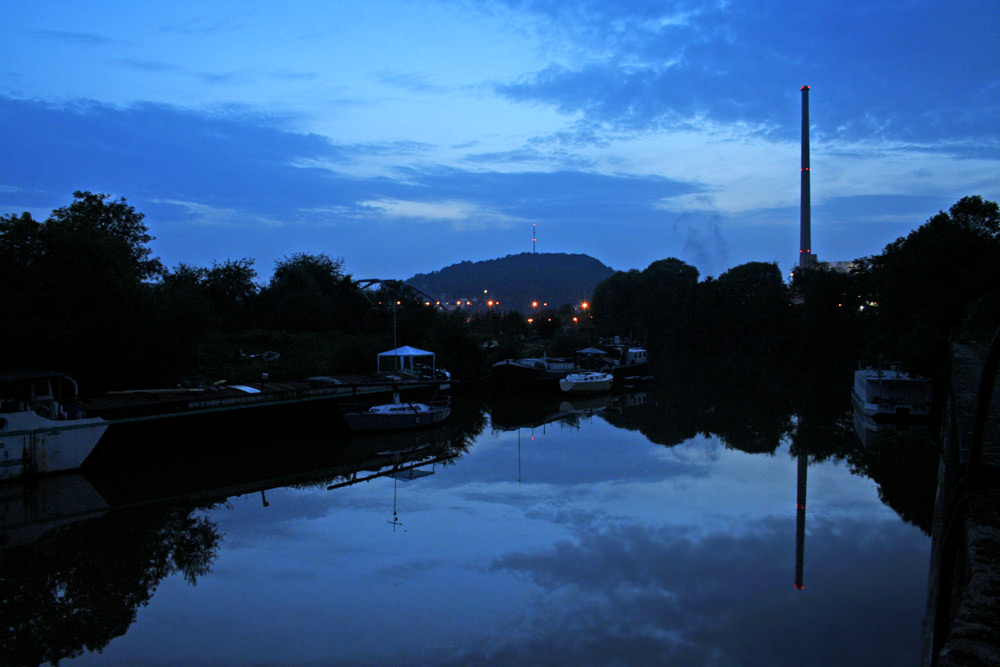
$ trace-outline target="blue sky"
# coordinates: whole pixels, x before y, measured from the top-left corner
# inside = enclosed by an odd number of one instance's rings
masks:
[[[7,3],[0,31],[0,213],[30,212],[41,220],[81,189],[121,196],[146,215],[154,251],[169,267],[249,257],[265,278],[278,260],[295,252],[322,252],[342,259],[356,278],[404,278],[464,260],[483,260],[531,250],[532,224],[536,224],[539,252],[586,253],[617,269],[644,268],[654,260],[677,256],[710,276],[747,261],[776,261],[787,272],[798,255],[800,86],[810,85],[813,249],[821,260],[845,260],[874,254],[967,194],[1000,200],[1000,12],[994,0],[956,3],[915,1],[753,2],[438,0],[348,2],[43,2]]]

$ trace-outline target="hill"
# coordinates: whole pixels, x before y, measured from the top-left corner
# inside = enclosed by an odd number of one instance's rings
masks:
[[[485,307],[489,299],[499,303],[500,309],[529,312],[534,301],[554,308],[564,304],[577,304],[590,299],[597,284],[611,276],[615,271],[592,257],[581,254],[549,253],[522,253],[497,259],[476,262],[464,261],[427,274],[418,274],[404,282],[444,302],[471,301],[475,307]]]

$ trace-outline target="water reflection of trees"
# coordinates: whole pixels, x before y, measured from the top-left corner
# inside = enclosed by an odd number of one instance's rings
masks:
[[[931,438],[905,432],[886,439],[877,447],[864,448],[853,424],[850,396],[854,365],[836,359],[796,363],[753,357],[739,362],[705,359],[661,369],[658,383],[643,388],[644,400],[629,403],[629,394],[609,395],[600,417],[617,428],[639,432],[651,442],[669,447],[679,445],[701,434],[718,438],[726,447],[751,454],[774,454],[786,442],[792,457],[804,454],[809,462],[845,461],[853,473],[873,479],[879,486],[879,497],[905,520],[930,534],[939,450]],[[495,401],[493,407],[494,427],[538,426],[547,421],[565,421],[572,417],[559,407],[560,398],[532,396]]]
[[[33,527],[24,523],[6,524],[16,513],[0,511],[0,545],[9,545],[0,552],[0,615],[8,626],[0,642],[0,664],[36,665],[79,656],[86,651],[102,651],[114,638],[124,635],[135,620],[139,608],[149,603],[162,580],[178,574],[192,585],[210,570],[222,540],[216,526],[196,510],[225,502],[229,497],[284,487],[325,487],[336,482],[351,484],[351,476],[380,463],[418,465],[429,457],[446,466],[465,453],[487,422],[480,397],[457,398],[454,416],[440,429],[347,438],[301,433],[302,440],[276,439],[272,431],[252,439],[244,429],[237,440],[243,456],[217,441],[193,466],[189,457],[171,462],[159,459],[143,468],[136,459],[128,469],[122,466],[87,471],[85,476],[49,479],[52,486],[84,484],[113,508],[101,517],[79,520],[81,515],[93,516],[95,507],[82,508],[71,492],[40,494],[34,501],[47,505],[41,514],[55,527],[36,541],[21,545],[16,530]],[[22,502],[33,502],[29,485]],[[49,498],[60,498],[60,507],[50,506]]]
[[[203,517],[196,517],[191,510],[162,510],[137,513],[113,513],[88,521],[71,524],[36,543],[3,551],[0,567],[0,607],[7,630],[0,642],[0,654],[6,657],[4,664],[36,665],[78,656],[85,651],[102,651],[114,637],[123,635],[134,621],[139,607],[148,604],[161,580],[179,573],[192,585],[211,568],[221,538],[215,527]]]

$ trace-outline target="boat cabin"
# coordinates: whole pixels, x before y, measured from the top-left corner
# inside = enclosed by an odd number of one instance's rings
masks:
[[[77,418],[81,415],[68,415],[66,411],[79,412],[64,405],[62,400],[75,398],[77,394],[76,382],[64,374],[44,371],[0,371],[0,412],[10,413],[15,412],[35,412],[41,416],[52,419]]]

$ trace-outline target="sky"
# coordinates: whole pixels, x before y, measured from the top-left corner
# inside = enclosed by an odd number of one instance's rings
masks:
[[[798,259],[802,85],[809,85],[813,253],[822,261],[845,261],[874,254],[968,194],[1000,201],[1000,15],[995,0],[954,2],[868,0],[825,2],[624,0],[612,3],[583,0],[372,0],[365,2],[70,2],[5,3],[0,34],[0,214],[28,212],[41,221],[81,189],[123,198],[146,216],[153,252],[170,268],[250,258],[264,281],[279,260],[304,251],[343,259],[345,271],[356,278],[404,279],[466,260],[485,260],[530,251],[589,254],[616,270],[640,269],[672,256],[694,265],[705,278],[750,261],[776,262],[786,274]]]

